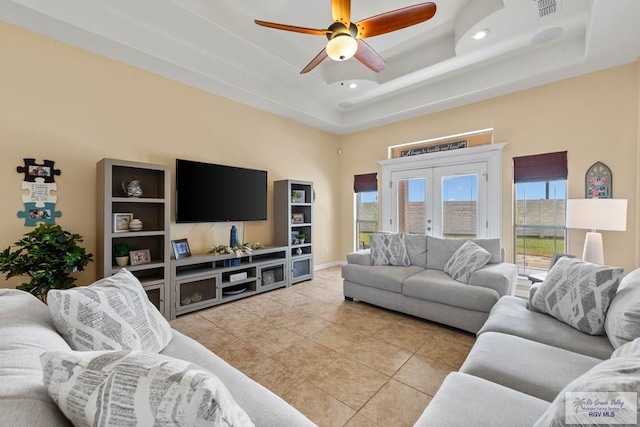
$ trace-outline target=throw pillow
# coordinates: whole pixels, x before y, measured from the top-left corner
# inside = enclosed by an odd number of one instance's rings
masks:
[[[487,264],[491,258],[491,254],[480,246],[471,241],[467,241],[456,250],[444,267],[444,271],[457,281],[464,283],[468,283],[470,278],[473,273]]]
[[[559,259],[551,269],[534,296],[531,302],[535,308],[554,317],[583,332],[592,335],[600,335],[604,333],[605,316],[610,303],[616,292],[624,269],[597,265],[577,259],[564,257]]]
[[[605,330],[612,345],[616,348],[640,336],[640,268],[626,275],[622,280],[618,291],[612,301],[606,316],[605,323]]]
[[[407,252],[403,233],[377,233],[371,236],[370,245],[372,262],[374,266],[384,266],[388,265],[397,266],[407,266],[411,265],[410,259]]]
[[[162,355],[142,352],[107,351],[103,352],[45,352],[40,358],[43,370],[44,383],[50,395],[65,415],[76,426],[158,426],[162,425],[183,426],[208,425],[217,426],[253,426],[248,416],[237,404],[223,383],[213,374],[189,362]]]
[[[173,335],[171,327],[167,321],[150,301],[141,284],[135,276],[126,269],[121,269],[117,274],[100,280],[89,286],[62,290],[50,290],[47,299],[50,312],[57,330],[74,350],[88,351],[95,350],[137,350],[159,352],[171,341]]]
[[[637,412],[633,408],[637,408],[637,392],[640,388],[640,365],[637,358],[627,358],[608,359],[600,363],[567,385],[558,395],[542,416],[533,426],[538,427],[576,425],[611,425],[601,417],[597,419],[588,416],[588,408],[583,407],[588,402],[578,400],[580,395],[566,393],[585,393],[585,397],[594,401],[598,399],[602,401],[607,400],[611,401],[615,397],[624,400],[626,411],[616,411],[615,418],[615,425],[637,425]],[[619,392],[632,392],[631,396],[627,395],[622,396]],[[568,405],[570,410],[566,411]]]

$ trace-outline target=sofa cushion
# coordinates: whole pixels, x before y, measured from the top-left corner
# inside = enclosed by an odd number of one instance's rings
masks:
[[[634,340],[626,343],[619,347],[612,353],[611,358],[626,357],[640,357],[640,338],[637,338]]]
[[[71,351],[70,347],[57,332],[53,323],[46,305],[30,293],[13,289],[0,289],[0,419],[4,425],[27,426],[71,425],[49,396],[42,380],[42,373],[39,356],[46,351]]]
[[[398,293],[402,293],[403,282],[408,278],[425,270],[416,266],[403,267],[389,266],[364,266],[352,264],[347,264],[342,267],[342,277],[348,281],[376,288]]]
[[[474,272],[486,265],[491,258],[491,254],[480,246],[470,241],[467,241],[457,249],[447,263],[445,264],[444,271],[457,281],[464,283],[468,283],[471,276]]]
[[[637,411],[638,405],[638,390],[640,390],[640,358],[613,358],[602,362],[566,386],[558,395],[551,405],[534,425],[533,427],[575,425],[636,425],[639,420]],[[604,401],[615,398],[624,401],[624,407],[620,410],[613,410],[615,417],[614,422],[608,423],[597,406],[592,405],[600,415],[595,418],[589,415],[589,403],[584,404],[588,407],[582,409],[575,404],[578,396],[566,393],[585,393],[587,399]],[[571,411],[566,411],[567,402],[572,407]],[[630,392],[630,396],[621,394],[620,392]]]
[[[427,269],[427,237],[423,234],[418,234],[404,233],[404,238],[405,244],[410,261],[412,265],[418,266]]]
[[[545,313],[536,313],[528,310],[526,300],[512,296],[504,296],[494,305],[488,318],[484,325],[478,333],[479,335],[486,332],[500,332],[517,336],[601,359],[610,358],[613,348],[606,336],[593,336],[585,334]]]
[[[450,277],[447,273],[437,270],[424,270],[406,279],[402,287],[402,293],[406,296],[440,303],[461,308],[488,313],[500,297],[497,291],[489,288],[466,285],[456,281]]]
[[[47,299],[52,317],[57,329],[70,346],[76,350],[137,350],[158,352],[168,344],[172,336],[170,325],[150,301],[138,279],[126,269],[121,269],[117,274],[100,280],[89,286],[62,290],[50,290]]]
[[[465,373],[477,376],[538,398],[551,402],[566,385],[599,363],[599,359],[507,334],[492,332],[487,332],[479,336],[460,370]]]
[[[585,333],[592,335],[599,335],[604,333],[605,316],[610,303],[616,292],[624,269],[603,266],[576,259],[563,257],[556,262],[532,299],[532,305],[542,312],[547,313]]]
[[[51,396],[68,418],[76,425],[170,425],[183,426],[204,425],[227,426],[254,426],[248,416],[237,404],[223,383],[213,374],[189,362],[154,353],[118,351],[89,352],[46,352],[41,357],[44,382]]]
[[[376,233],[371,236],[370,242],[372,262],[374,266],[409,266],[411,264],[406,247],[403,233]]]
[[[550,404],[545,401],[474,376],[457,372],[453,372],[446,377],[440,388],[416,423],[415,427],[467,427],[530,426],[543,414]]]
[[[429,236],[427,236],[427,268],[439,270],[443,271],[446,264],[457,249],[465,243],[465,240],[453,239],[445,239]],[[501,251],[499,239],[474,239],[473,242],[486,250],[491,254],[491,258],[488,264],[501,263]]]
[[[636,269],[621,280],[619,288],[609,307],[605,321],[605,330],[613,346],[617,348],[626,343],[640,337],[640,269]]]

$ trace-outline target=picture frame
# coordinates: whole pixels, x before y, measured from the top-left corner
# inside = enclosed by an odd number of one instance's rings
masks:
[[[51,177],[51,167],[32,164],[28,166],[28,175],[30,176],[41,177]]]
[[[129,232],[129,225],[133,217],[133,213],[113,213],[113,233]]]
[[[185,237],[185,239],[179,239],[171,241],[173,251],[175,259],[180,259],[192,256],[189,247],[188,241]]]
[[[305,203],[306,199],[306,195],[304,190],[292,190],[291,194],[292,202],[293,203]]]
[[[292,223],[297,224],[304,223],[304,214],[302,213],[293,213],[291,219]]]
[[[132,266],[142,264],[149,263],[151,262],[150,251],[149,249],[130,251],[130,263]]]
[[[296,244],[298,240],[298,235],[301,233],[298,231],[291,231],[291,239],[290,237],[291,244]]]
[[[585,198],[592,199],[599,198],[601,199],[612,198],[612,173],[610,168],[605,164],[601,162],[596,162],[588,169],[585,175]]]

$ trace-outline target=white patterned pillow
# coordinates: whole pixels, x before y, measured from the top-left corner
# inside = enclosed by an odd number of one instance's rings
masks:
[[[603,266],[576,259],[564,257],[559,259],[551,269],[531,301],[532,305],[539,310],[552,316],[585,333],[592,335],[600,335],[604,333],[605,316],[610,303],[616,292],[624,269]]]
[[[158,353],[172,340],[171,326],[151,302],[138,279],[126,269],[121,269],[117,274],[100,280],[89,286],[62,290],[50,290],[47,297],[48,306],[57,330],[74,350],[88,351],[109,350],[140,350]]]
[[[461,246],[457,249],[445,265],[444,271],[457,281],[464,283],[468,283],[470,278],[473,273],[487,264],[491,259],[492,255],[486,250],[473,242],[468,240]]]
[[[40,358],[43,370],[44,383],[51,397],[70,421],[76,426],[193,426],[200,425],[223,426],[254,426],[248,416],[237,404],[223,383],[213,374],[191,363],[162,355],[143,352],[105,351],[101,352],[45,352]]]
[[[600,363],[570,383],[560,392],[546,411],[534,425],[534,427],[540,427],[574,425],[608,426],[614,423],[607,423],[605,419],[589,417],[588,413],[582,405],[588,403],[579,400],[581,393],[585,393],[585,397],[593,401],[598,400],[603,401],[618,398],[625,402],[624,407],[629,408],[638,408],[638,398],[640,387],[640,359],[627,357],[606,360]],[[615,414],[615,425],[636,425],[639,416],[635,409],[625,411],[619,411]],[[631,392],[631,395],[620,395],[619,392]],[[633,401],[626,399],[631,397]]]
[[[377,233],[371,236],[370,243],[372,264],[375,266],[384,266],[388,265],[399,266],[409,266],[411,263],[406,247],[403,233]]]

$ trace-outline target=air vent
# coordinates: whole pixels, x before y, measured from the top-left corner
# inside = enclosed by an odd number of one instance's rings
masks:
[[[560,0],[534,0],[535,3],[537,3],[538,17],[542,18],[549,15],[554,14],[560,9]]]

